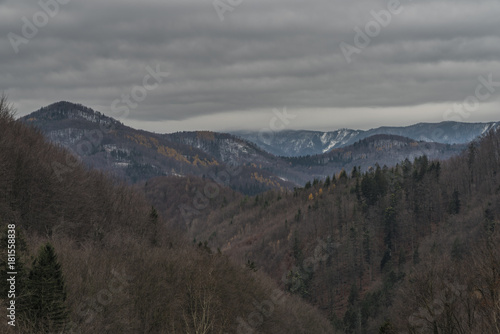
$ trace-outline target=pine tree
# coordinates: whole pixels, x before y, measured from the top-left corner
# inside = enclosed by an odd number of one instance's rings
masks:
[[[295,230],[294,235],[292,250],[294,258],[295,258],[296,264],[300,266],[300,265],[302,261],[302,249],[298,235],[297,230],[296,232]]]
[[[38,331],[43,332],[58,331],[63,328],[68,319],[68,313],[65,305],[66,295],[61,266],[58,261],[53,247],[49,242],[40,249],[37,257],[34,261],[30,272],[28,281],[29,295],[29,317]]]
[[[461,205],[460,196],[458,190],[454,190],[454,191],[452,194],[452,198],[449,204],[448,212],[451,214],[459,214],[460,212]]]
[[[336,185],[337,181],[336,176],[337,175],[333,174],[331,180],[332,185]]]
[[[356,166],[354,166],[351,172],[351,178],[357,178],[359,175],[358,170]]]
[[[339,181],[344,180],[344,181],[348,179],[348,177],[346,171],[343,169],[342,169],[339,175]]]
[[[325,188],[329,188],[330,184],[331,186],[331,181],[330,176],[327,176],[324,184]]]
[[[356,197],[358,201],[361,201],[361,189],[359,181],[359,178],[356,178],[355,191]]]
[[[156,246],[158,245],[158,240],[157,236],[158,232],[158,224],[159,216],[157,210],[152,205],[149,217],[150,226],[148,227],[150,232],[150,241],[151,245]]]
[[[151,209],[149,217],[150,217],[150,221],[154,224],[156,224],[158,220],[159,217],[157,211],[154,207],[153,205],[151,208]]]

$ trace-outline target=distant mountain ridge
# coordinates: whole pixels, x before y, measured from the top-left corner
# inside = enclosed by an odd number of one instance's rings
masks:
[[[445,144],[465,144],[470,142],[494,128],[500,128],[500,122],[478,123],[466,123],[448,121],[439,123],[420,123],[413,125],[402,127],[389,127],[385,126],[364,131],[364,130],[341,129],[327,132],[300,130],[287,130],[275,133],[271,136],[262,136],[257,132],[240,131],[231,133],[252,142],[268,152],[278,156],[291,157],[295,157],[320,154],[328,152],[335,148],[339,148],[351,145],[358,141],[374,135],[382,134],[393,135],[397,135],[419,141],[435,142]]]
[[[49,140],[70,150],[81,158],[88,166],[105,171],[133,183],[160,176],[175,176],[180,177],[189,176],[204,177],[213,175],[213,179],[218,180],[217,176],[236,166],[241,167],[236,175],[232,175],[225,185],[247,194],[257,193],[270,189],[280,189],[289,188],[294,185],[274,175],[255,162],[261,161],[261,155],[273,159],[277,159],[254,145],[231,135],[208,132],[198,132],[171,134],[158,134],[131,128],[112,118],[84,106],[63,101],[52,104],[21,118],[20,121],[38,128]],[[198,142],[199,148],[192,144]],[[247,158],[238,158],[244,154]]]
[[[63,101],[52,104],[21,118],[22,122],[35,126],[51,141],[67,148],[80,157],[87,165],[113,174],[132,183],[146,181],[152,178],[167,176],[208,178],[245,194],[255,194],[271,189],[292,189],[316,178],[323,179],[344,169],[349,173],[354,166],[366,170],[376,164],[393,166],[402,161],[426,155],[431,159],[446,159],[461,152],[466,146],[419,141],[398,135],[342,130],[329,133],[317,133],[310,131],[285,132],[276,134],[276,139],[282,134],[301,134],[288,140],[305,143],[311,137],[318,148],[321,144],[325,153],[314,154],[314,145],[310,146],[310,153],[297,157],[270,153],[257,144],[232,134],[204,131],[180,132],[169,134],[159,134],[131,128],[112,118],[84,106]],[[231,175],[226,171],[237,168],[239,172]]]

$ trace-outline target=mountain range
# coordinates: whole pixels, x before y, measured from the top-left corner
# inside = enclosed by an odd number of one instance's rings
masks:
[[[438,123],[419,123],[414,125],[402,127],[389,127],[385,126],[364,131],[363,130],[343,129],[326,132],[312,131],[286,130],[265,135],[258,132],[241,131],[232,133],[254,143],[263,149],[275,155],[280,156],[292,157],[321,154],[326,153],[335,148],[339,148],[351,145],[358,141],[374,135],[383,134],[388,134],[406,137],[417,141],[436,142],[446,144],[465,144],[486,133],[491,129],[500,127],[500,122],[478,123],[464,123],[447,121]]]
[[[276,133],[269,145],[259,143],[258,134],[239,135],[204,131],[159,134],[131,128],[118,121],[90,108],[78,104],[62,101],[50,105],[21,118],[21,121],[36,127],[51,141],[70,150],[90,167],[106,171],[121,179],[134,183],[160,176],[188,176],[207,177],[250,196],[271,189],[292,189],[314,179],[322,179],[345,170],[349,173],[354,166],[363,171],[378,164],[392,166],[406,159],[412,160],[425,154],[432,159],[446,159],[461,152],[467,143],[500,123],[478,123],[474,124],[449,122],[434,124],[421,123],[413,126],[398,128],[384,127],[368,131],[344,130],[323,133],[308,131],[285,131]],[[422,140],[437,137],[438,142]]]

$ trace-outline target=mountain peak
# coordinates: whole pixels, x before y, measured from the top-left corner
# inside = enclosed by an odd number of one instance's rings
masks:
[[[74,120],[82,120],[94,123],[110,123],[119,122],[112,118],[108,117],[101,113],[83,105],[66,101],[59,101],[42,108],[28,115],[21,118],[20,120],[27,123],[34,122]]]
[[[96,113],[100,115],[102,113],[97,112],[91,108],[85,106],[81,104],[65,101],[59,101],[42,108],[38,110],[41,111],[59,111],[65,113],[73,112],[77,111],[92,115]]]

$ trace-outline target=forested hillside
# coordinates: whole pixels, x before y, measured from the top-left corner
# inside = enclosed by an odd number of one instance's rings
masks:
[[[326,317],[297,297],[283,292],[264,274],[233,265],[226,256],[203,245],[194,244],[167,227],[158,212],[147,203],[143,194],[83,166],[68,152],[46,142],[42,134],[13,119],[11,106],[3,97],[0,103],[0,219],[2,230],[1,286],[2,321],[0,333],[235,333],[257,331],[272,333],[331,333],[332,329]],[[14,299],[7,296],[12,287],[7,281],[7,246],[12,238],[7,229],[15,231],[16,282]],[[15,326],[7,325],[6,308],[11,299],[15,301]],[[64,168],[64,175],[57,174],[57,168]]]
[[[191,176],[204,177],[214,180],[224,179],[225,185],[247,195],[256,195],[272,189],[291,189],[315,178],[323,179],[334,172],[339,173],[342,169],[351,170],[354,165],[366,169],[377,163],[391,167],[406,158],[412,159],[426,154],[430,158],[446,159],[457,154],[467,146],[463,145],[451,145],[432,142],[435,138],[419,141],[399,136],[383,134],[373,135],[321,154],[290,158],[276,156],[268,153],[254,144],[230,134],[206,131],[180,132],[169,134],[159,134],[135,129],[126,126],[116,120],[82,105],[61,101],[42,108],[20,119],[23,122],[36,127],[52,142],[60,145],[72,151],[87,165],[93,168],[108,172],[131,183],[142,182],[154,177],[165,176],[187,177]],[[440,133],[435,127],[428,125],[433,129],[433,133]],[[472,133],[482,133],[477,129]],[[65,169],[60,169],[59,173],[64,173]]]
[[[2,225],[2,250],[9,245],[9,227],[16,226],[16,329],[18,333],[258,333],[499,333],[500,315],[500,132],[493,130],[471,144],[458,156],[438,161],[424,156],[404,160],[390,168],[376,164],[368,169],[354,165],[352,169],[331,174],[325,179],[316,179],[292,190],[273,190],[253,196],[246,196],[230,188],[225,177],[161,176],[138,182],[134,188],[82,165],[70,152],[46,142],[42,133],[14,120],[10,106],[3,98],[0,105],[0,217]],[[427,144],[392,136],[379,136],[356,143],[357,152],[376,159],[378,152],[387,149],[407,150],[414,144],[424,153]],[[345,152],[338,150],[322,156],[289,159],[290,165],[319,165],[326,169],[340,159],[346,159]],[[0,259],[3,303],[8,303],[7,257]],[[198,134],[176,134],[179,146],[191,140],[196,145]],[[211,157],[221,153],[218,148],[202,147],[207,141],[201,141],[199,147]],[[439,152],[442,146],[434,145],[433,152]]]
[[[500,233],[498,226],[500,210],[500,132],[491,131],[469,146],[460,156],[444,161],[431,161],[426,156],[404,161],[392,168],[383,168],[377,165],[372,170],[360,172],[358,168],[309,183],[289,193],[269,192],[252,198],[246,197],[224,206],[213,207],[214,213],[202,218],[193,217],[189,233],[194,240],[207,241],[209,246],[221,249],[237,262],[271,275],[285,289],[325,311],[340,333],[401,333],[498,333],[500,321]]]
[[[229,180],[229,187],[251,195],[271,189],[289,187],[294,185],[271,173],[269,166],[279,163],[278,159],[252,145],[233,136],[200,131],[185,134],[181,133],[168,135],[133,129],[116,120],[82,105],[61,101],[40,109],[19,120],[38,129],[52,142],[69,150],[86,165],[92,168],[107,172],[130,183],[142,182],[156,176],[184,176],[193,175],[201,177],[219,174],[231,169],[238,170]],[[61,165],[57,173],[62,176],[67,170]],[[234,168],[235,164],[241,168]]]

